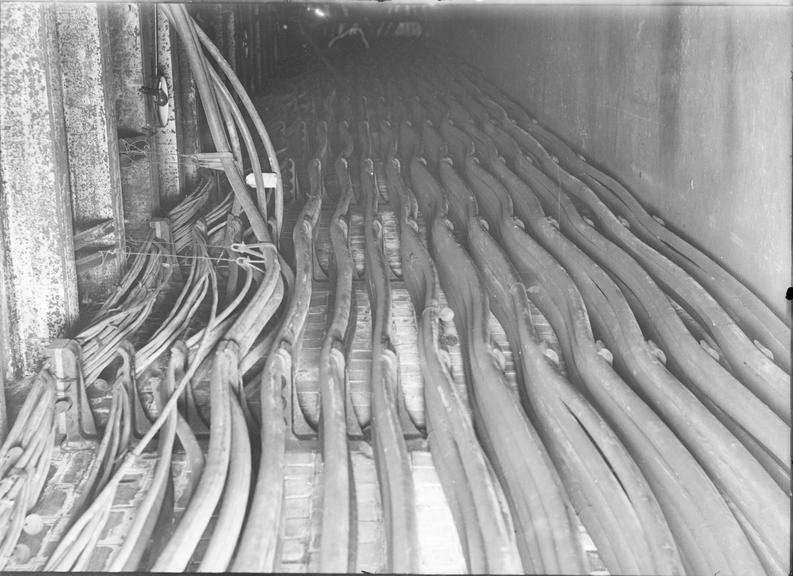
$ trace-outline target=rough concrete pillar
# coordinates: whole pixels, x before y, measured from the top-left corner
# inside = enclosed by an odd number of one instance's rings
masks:
[[[173,90],[172,103],[174,107],[177,149],[181,158],[201,151],[198,125],[199,111],[197,96],[197,90],[185,48],[175,31],[171,27],[170,32],[170,40],[173,70],[171,79]],[[181,161],[179,165],[179,177],[182,188],[182,195],[187,195],[194,189],[198,181],[198,170],[195,164],[188,161]]]
[[[262,78],[264,58],[263,52],[265,44],[262,40],[263,32],[261,24],[261,9],[259,5],[253,5],[253,23],[252,43],[254,54],[253,63],[254,67],[253,80],[252,85],[254,94],[260,94],[262,91]]]
[[[171,35],[171,27],[167,18],[156,5],[145,7],[151,11],[156,29],[156,43],[157,57],[152,76],[163,75],[168,85],[169,100],[167,121],[165,126],[157,125],[155,136],[157,143],[157,168],[159,172],[160,192],[160,203],[164,211],[176,205],[187,192],[184,180],[184,171],[180,169],[176,116],[175,108],[179,101],[175,95],[174,76],[175,69],[178,64],[173,54]]]
[[[117,132],[112,91],[108,33],[96,4],[73,5],[61,4],[56,7],[59,57],[64,104],[67,150],[72,198],[73,222],[76,236],[78,284],[81,307],[103,301],[118,280],[123,265],[124,243],[124,220]]]
[[[266,79],[272,78],[275,75],[277,56],[278,25],[276,13],[272,6],[268,6],[267,13],[266,38]]]
[[[225,29],[224,38],[223,54],[235,71],[237,70],[237,46],[236,11],[233,6],[223,6],[223,20]]]
[[[236,32],[238,36],[237,43],[237,67],[236,71],[238,76],[245,87],[248,87],[250,40],[248,36],[249,19],[251,11],[250,5],[246,4],[236,6],[238,24],[236,28]]]
[[[246,89],[250,94],[255,95],[254,76],[256,56],[255,51],[255,6],[250,4],[240,7],[245,10],[245,13],[240,32],[244,39],[244,67],[241,68],[243,73],[241,78]]]
[[[124,203],[125,225],[128,240],[139,241],[148,234],[150,219],[159,211],[159,172],[157,168],[157,139],[155,135],[157,122],[149,101],[152,97],[141,94],[140,88],[153,86],[155,80],[150,73],[150,65],[154,49],[153,30],[141,16],[141,6],[136,4],[114,4],[105,6],[111,43],[111,57],[114,86],[114,96],[119,138],[121,163],[121,177]]]
[[[45,355],[45,347],[52,339],[68,335],[79,314],[73,242],[72,213],[61,82],[54,10],[44,4],[1,3],[0,8],[0,236],[2,240],[0,263],[0,333],[1,381],[16,380],[37,370]]]

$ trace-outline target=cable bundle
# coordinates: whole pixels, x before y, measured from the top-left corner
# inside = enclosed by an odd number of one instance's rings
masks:
[[[36,377],[7,437],[0,448],[0,570],[6,566],[22,532],[28,514],[37,502],[43,489],[49,469],[55,438],[55,382],[47,371],[43,370]]]
[[[157,240],[152,230],[112,296],[105,302],[89,325],[78,334],[75,339],[81,346],[81,356],[83,380],[87,385],[91,385],[114,357],[120,344],[124,341],[130,340],[146,321],[154,308],[158,296],[168,283],[173,273],[172,269],[164,264],[169,249]]]
[[[529,294],[550,318],[579,380],[588,386],[599,408],[617,428],[654,488],[683,555],[687,572],[729,570],[739,573],[761,570],[757,559],[769,573],[781,572],[786,529],[782,517],[790,501],[774,485],[789,487],[787,434],[790,410],[779,401],[785,361],[773,366],[771,357],[753,348],[748,337],[725,315],[725,310],[738,320],[747,314],[733,309],[730,297],[717,302],[714,296],[724,296],[724,288],[710,293],[684,273],[680,258],[672,263],[631,234],[644,217],[635,200],[622,199],[635,210],[631,218],[601,182],[628,196],[629,192],[573,154],[562,141],[528,118],[517,106],[505,99],[477,74],[476,87],[461,74],[462,82],[454,86],[444,66],[431,68],[453,92],[467,91],[465,114],[452,105],[455,118],[444,125],[462,122],[468,136],[446,128],[443,143],[466,163],[466,175],[486,208],[487,222],[531,286]],[[602,354],[579,317],[592,316],[595,329],[608,343],[629,381],[665,420],[663,425],[651,411],[639,423],[630,413],[646,409],[603,368]],[[670,484],[670,472],[663,472],[658,459],[648,458],[646,444],[636,427],[653,421],[656,432],[667,438],[653,447],[667,454],[665,465],[688,477],[685,487]],[[692,324],[714,344],[722,364],[716,363],[687,332]],[[577,291],[570,280],[524,229],[562,263],[580,290],[586,305],[572,296]],[[633,314],[646,324],[665,350],[644,339]],[[636,235],[669,256],[645,231],[662,225],[655,219]],[[705,369],[721,374],[719,390],[696,374]],[[684,326],[678,322],[678,308],[668,305],[672,297],[691,312]],[[464,155],[476,152],[500,183]],[[777,517],[763,520],[751,513],[761,509],[783,512]],[[667,362],[676,376],[702,385],[682,387],[664,367]],[[669,242],[687,249],[695,258],[696,250],[663,230]],[[774,338],[770,330],[752,333],[772,348]],[[724,464],[738,460],[744,464],[728,473]],[[747,298],[747,291],[731,282],[730,290]],[[698,460],[696,464],[678,444],[681,440]],[[559,167],[569,165],[588,185]],[[647,271],[643,270],[619,249],[625,248]],[[611,402],[619,399],[632,405],[619,409]],[[695,485],[698,497],[684,504]],[[763,416],[747,418],[749,406]],[[707,534],[718,524],[721,538]],[[675,336],[662,337],[675,324]],[[667,423],[677,438],[663,431]],[[739,481],[755,490],[738,489]],[[549,145],[562,161],[544,149]],[[506,112],[522,124],[517,128]],[[493,260],[482,260],[483,271]],[[755,297],[751,306],[763,309]],[[734,543],[726,547],[717,543],[728,540]],[[602,386],[609,381],[609,397]],[[624,221],[612,215],[615,208]],[[698,530],[703,536],[691,539]],[[506,156],[510,169],[499,154]]]
[[[498,501],[496,483],[454,383],[448,367],[448,352],[439,346],[439,287],[435,267],[411,208],[414,203],[399,173],[399,161],[392,158],[387,166],[389,185],[402,215],[400,233],[404,277],[411,296],[419,325],[419,351],[422,361],[429,444],[451,508],[466,557],[469,573],[507,573],[519,571],[520,561],[516,554],[514,538]]]
[[[790,330],[739,282],[646,211],[624,186],[582,158],[469,67],[399,44],[284,81],[264,100],[278,152],[230,65],[180,5],[162,7],[186,47],[216,150],[195,156],[200,166],[225,173],[232,193],[211,207],[212,180],[207,180],[170,212],[172,247],[149,235],[118,288],[78,337],[83,350],[81,385],[91,385],[114,369],[108,418],[68,528],[46,569],[89,570],[120,484],[144,450],[156,449],[156,464],[123,543],[102,567],[110,570],[205,571],[272,571],[278,569],[291,417],[302,414],[322,442],[322,531],[319,546],[319,570],[343,572],[356,570],[356,502],[347,424],[372,441],[385,537],[384,568],[407,573],[421,567],[413,472],[403,424],[414,415],[407,408],[392,320],[394,283],[404,282],[415,317],[426,427],[416,426],[430,450],[470,572],[582,573],[588,570],[578,532],[582,523],[608,570],[618,574],[782,573],[786,565],[789,464],[789,359],[784,349]],[[0,563],[7,562],[26,516],[42,490],[56,431],[54,381],[44,369],[0,452]],[[367,366],[372,418],[358,418],[348,395],[358,280],[366,279],[371,310],[371,363]],[[332,295],[317,355],[300,356],[316,282],[327,282]],[[141,329],[172,275],[176,255],[186,276],[164,319],[149,337]],[[185,511],[175,522],[171,466],[181,444],[191,473]],[[317,403],[308,407],[295,381],[308,357],[318,361]],[[510,367],[489,326],[497,321],[504,330],[513,361]],[[208,429],[210,445],[204,458],[195,433]],[[158,364],[167,367],[162,383],[146,387]],[[535,325],[538,310],[553,330],[545,337]],[[452,369],[451,353],[459,342],[463,370]],[[284,222],[284,184],[293,206]],[[276,188],[265,187],[265,170],[275,175]],[[204,536],[209,545],[200,559],[196,553]],[[335,158],[335,182],[324,173]],[[316,243],[328,240],[328,251],[317,253]],[[197,401],[208,388],[209,407]]]
[[[200,212],[208,203],[214,184],[211,179],[205,179],[188,195],[167,214],[171,225],[171,240],[174,254],[180,254],[192,244],[193,226]],[[221,203],[213,209],[207,217],[208,227],[211,221],[209,215],[214,215],[223,208],[224,203]]]

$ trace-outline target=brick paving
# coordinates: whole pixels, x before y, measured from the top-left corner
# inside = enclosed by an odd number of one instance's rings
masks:
[[[283,572],[316,572],[318,568],[322,498],[321,488],[322,474],[321,454],[317,451],[293,450],[287,452],[281,525],[281,542],[277,570]],[[92,459],[92,451],[64,452],[57,449],[43,497],[29,517],[30,533],[24,531],[7,570],[40,571],[63,533],[66,519],[75,501],[75,481],[80,482]],[[431,574],[462,573],[466,569],[457,532],[430,453],[424,450],[416,450],[411,453],[419,547],[417,571]],[[380,498],[375,467],[370,446],[355,440],[352,444],[351,459],[355,484],[357,526],[355,572],[384,572],[386,555]],[[93,571],[102,571],[122,543],[134,516],[136,506],[146,493],[156,461],[154,454],[147,453],[140,459],[121,484],[107,523],[88,568]],[[176,452],[173,464],[175,506],[174,513],[175,523],[180,518],[186,504],[186,492],[190,479],[182,453]],[[603,576],[608,574],[583,526],[578,526],[582,536],[582,546],[589,561],[591,576]],[[188,567],[189,571],[196,571],[217,519],[214,515]]]

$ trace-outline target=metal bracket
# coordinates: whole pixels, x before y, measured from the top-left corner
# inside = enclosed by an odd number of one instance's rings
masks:
[[[192,429],[197,438],[205,438],[209,436],[209,428],[207,424],[204,420],[199,411],[195,398],[192,382],[185,387],[183,396],[185,404],[185,414],[187,422]]]
[[[339,350],[334,350],[330,353],[340,354],[345,367],[344,372],[344,388],[346,421],[347,427],[347,435],[349,439],[354,439],[359,440],[365,438],[365,433],[359,422],[352,400],[352,393],[350,385],[349,372],[347,361]]]
[[[290,412],[291,416],[291,430],[293,435],[299,439],[317,438],[317,430],[312,427],[300,405],[297,388],[297,383],[299,379],[301,361],[305,360],[302,353],[302,348],[303,340],[302,336],[305,331],[305,325],[301,334],[296,339],[296,343],[293,347],[291,355],[291,391],[289,395],[291,398]]]
[[[192,384],[200,378],[201,370],[199,374],[187,384],[179,398],[177,404],[179,410],[183,415],[185,419],[197,438],[204,439],[209,436],[209,428],[207,424],[201,416],[196,403]],[[175,380],[178,384],[184,373],[181,368],[176,371]]]
[[[290,156],[280,163],[284,196],[284,202],[292,202],[296,201],[299,194],[299,185],[297,169],[294,161]]]
[[[281,365],[275,369],[275,374],[268,374],[267,378],[277,378],[279,381],[272,385],[280,387],[280,394],[282,405],[282,410],[281,414],[284,420],[286,437],[285,439],[287,443],[298,441],[304,438],[295,433],[294,424],[294,410],[300,411],[299,406],[293,406],[297,401],[294,391],[294,384],[287,381],[292,379],[284,376],[293,374],[293,359],[291,353],[285,349],[280,347],[275,347],[270,353],[276,356],[275,361]],[[292,390],[286,390],[287,385]]]
[[[74,449],[79,449],[91,446],[98,437],[94,418],[90,408],[82,377],[80,361],[81,351],[79,344],[75,340],[63,339],[55,339],[48,347],[56,387],[55,416],[57,432],[66,436],[63,443],[65,448]]]
[[[169,218],[152,218],[149,224],[154,231],[155,237],[163,242],[168,247],[167,265],[171,267],[173,278],[177,281],[183,280],[181,269],[176,254],[172,236],[172,225]]]
[[[139,92],[143,95],[148,95],[153,97],[157,105],[160,106],[166,105],[168,102],[168,95],[159,87],[149,87],[143,86],[139,88]]]
[[[130,400],[132,408],[132,431],[133,435],[136,439],[140,439],[148,432],[151,427],[151,421],[145,409],[137,384],[135,377],[135,351],[131,344],[127,342],[122,342],[118,350],[118,354],[122,359],[122,366],[118,369],[115,381],[122,384],[126,393]]]
[[[203,153],[190,154],[189,157],[197,166],[221,172],[224,171],[223,160],[226,159],[233,159],[233,154],[230,152],[211,152]],[[216,189],[220,189],[220,187],[216,182]]]
[[[237,265],[249,265],[254,267],[264,273],[268,272],[265,267],[277,258],[278,250],[275,244],[271,242],[248,243],[240,242],[235,242],[230,244],[230,251],[243,255],[236,258]],[[265,254],[265,250],[270,250],[274,255],[273,260],[268,260]]]
[[[300,405],[297,392],[297,388],[294,384],[294,377],[291,384],[290,405],[288,412],[291,422],[290,430],[296,439],[312,439],[317,437],[317,431],[311,427],[306,418]]]
[[[154,104],[157,108],[157,117],[160,128],[167,125],[170,112],[168,83],[164,75],[159,74],[156,79],[157,85],[151,87],[143,86],[138,89],[140,94],[153,97]]]
[[[329,275],[326,270],[322,265],[318,257],[317,252],[316,244],[313,245],[312,252],[312,259],[313,263],[312,268],[312,279],[316,281],[329,281]],[[327,241],[330,243],[330,240]]]
[[[421,438],[422,434],[415,425],[407,409],[404,392],[401,383],[401,379],[399,375],[398,356],[395,351],[388,349],[383,351],[381,357],[384,367],[384,374],[387,378],[386,385],[392,387],[391,393],[396,402],[396,408],[398,417],[401,425],[403,438],[408,439]]]

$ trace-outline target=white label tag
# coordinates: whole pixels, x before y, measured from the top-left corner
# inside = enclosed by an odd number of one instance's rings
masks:
[[[274,173],[262,173],[262,177],[264,184],[265,188],[277,188],[277,175]],[[250,187],[255,188],[256,182],[254,174],[252,172],[246,176],[246,184]]]

